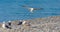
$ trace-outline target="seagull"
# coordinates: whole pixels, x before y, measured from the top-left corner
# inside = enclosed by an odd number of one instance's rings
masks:
[[[27,8],[32,14],[34,10],[42,10],[44,8],[34,8],[26,6],[21,6],[25,8]]]
[[[8,25],[11,26],[11,21],[8,21]]]
[[[5,21],[3,21],[2,28],[6,28],[5,25]]]
[[[23,21],[22,25],[23,23],[23,26],[26,22],[27,21]]]
[[[2,25],[2,28],[7,28],[11,29],[11,27],[9,27],[9,26],[5,24],[5,20]]]
[[[21,19],[17,25],[21,25],[22,24],[22,20]]]
[[[22,25],[30,26],[30,22],[24,21],[23,21]]]

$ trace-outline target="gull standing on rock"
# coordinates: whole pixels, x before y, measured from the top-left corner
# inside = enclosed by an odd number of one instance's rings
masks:
[[[26,22],[27,21],[23,21],[22,25],[23,23],[23,26]]]
[[[27,8],[32,14],[34,10],[42,10],[44,8],[34,8],[26,6],[21,6]]]
[[[8,25],[11,26],[11,21],[8,21]]]
[[[2,28],[6,28],[5,25],[5,20],[2,25]]]
[[[17,25],[21,25],[22,24],[22,20],[21,19]]]
[[[24,21],[23,21],[22,25],[30,26],[30,22]]]

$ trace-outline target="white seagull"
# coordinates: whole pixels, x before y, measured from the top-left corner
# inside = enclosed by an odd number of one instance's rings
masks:
[[[30,26],[30,22],[28,22],[24,20],[22,24],[23,25]]]
[[[25,8],[27,8],[32,14],[34,10],[42,10],[44,8],[34,8],[26,6],[21,6]]]
[[[6,28],[5,25],[5,20],[2,25],[2,28]]]
[[[22,25],[23,23],[23,25],[26,24],[26,21],[23,21]]]

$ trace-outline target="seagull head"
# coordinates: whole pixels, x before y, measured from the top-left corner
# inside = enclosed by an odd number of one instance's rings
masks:
[[[12,21],[7,21],[10,22]]]

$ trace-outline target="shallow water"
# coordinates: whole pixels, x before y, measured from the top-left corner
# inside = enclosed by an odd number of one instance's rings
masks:
[[[21,20],[19,19],[23,20],[27,19],[38,18],[51,16],[60,16],[60,0],[0,0],[0,22],[4,21],[13,20]],[[25,5],[36,8],[43,8],[43,10],[35,10],[34,13],[28,12],[30,11],[20,6]]]

